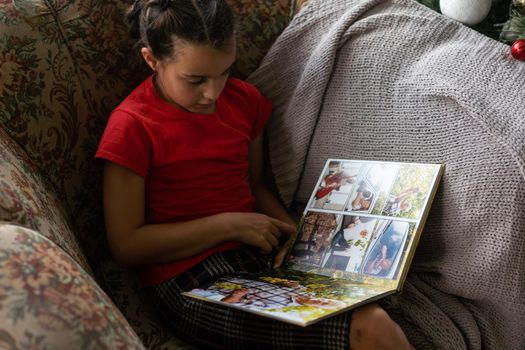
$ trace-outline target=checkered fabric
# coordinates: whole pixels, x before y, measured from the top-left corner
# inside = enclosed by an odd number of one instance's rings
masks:
[[[228,275],[240,275],[269,268],[269,261],[250,248],[242,248],[213,255],[179,276],[164,283],[148,287],[148,291],[160,314],[180,338],[189,343],[203,349],[329,349],[349,349],[349,330],[351,319],[351,313],[340,314],[306,327],[301,327],[227,307],[182,296],[180,293],[214,281],[218,278]]]

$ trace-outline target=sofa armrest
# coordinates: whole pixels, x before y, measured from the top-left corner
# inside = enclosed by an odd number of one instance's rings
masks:
[[[72,226],[62,204],[23,149],[0,127],[0,220],[20,225],[35,230],[51,240],[82,265],[83,269],[91,273],[88,263],[77,239],[72,230]]]
[[[144,349],[140,340],[120,312],[89,274],[84,271],[73,259],[54,243],[37,232],[23,227],[0,222],[0,348],[16,349],[27,348],[56,349]]]

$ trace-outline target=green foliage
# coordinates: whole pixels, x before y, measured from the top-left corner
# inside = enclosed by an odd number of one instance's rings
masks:
[[[240,285],[235,283],[225,282],[220,282],[216,284],[217,288],[221,289],[232,290],[238,290],[244,288]]]
[[[384,192],[380,192],[376,201],[373,209],[371,213],[371,214],[376,215],[381,215],[382,209],[385,203],[386,197],[386,193]]]
[[[295,313],[299,313],[303,319],[307,321],[315,319],[323,316],[332,311],[312,306],[304,305],[295,305],[291,306],[288,306],[280,308],[266,310],[272,312]]]
[[[440,13],[439,0],[418,0],[418,2]]]
[[[511,0],[493,0],[492,8],[486,18],[479,24],[472,28],[496,40],[501,40],[502,31],[505,23],[511,19],[510,12],[509,10],[511,6]]]
[[[512,10],[512,14],[510,19],[506,22],[501,32],[500,39],[504,42],[511,43],[516,40],[521,38],[525,38],[525,10],[521,10],[516,8]]]
[[[353,245],[357,247],[366,248],[367,244],[368,241],[359,239],[355,241]]]
[[[432,180],[435,174],[435,168],[431,166],[421,166],[416,168],[409,166],[400,166],[397,178],[392,189],[391,193],[396,196],[410,188],[414,188],[417,192],[411,195],[411,209],[407,212],[403,213],[402,216],[408,218],[416,219],[420,211],[423,206],[426,195],[429,191]]]

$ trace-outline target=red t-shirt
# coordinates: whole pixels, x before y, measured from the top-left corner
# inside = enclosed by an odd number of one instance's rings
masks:
[[[150,76],[130,94],[112,113],[99,145],[96,157],[105,159],[126,167],[145,178],[145,220],[147,224],[181,222],[225,212],[252,212],[255,208],[255,201],[250,188],[248,176],[249,166],[248,151],[250,142],[260,134],[271,112],[271,105],[254,86],[237,79],[229,78],[224,89],[216,103],[216,111],[212,114],[198,114],[187,112],[167,103],[159,97],[153,85],[153,80]],[[238,247],[238,242],[226,242],[190,258],[168,263],[147,265],[142,268],[143,283],[148,285],[162,282],[179,274],[214,253]]]

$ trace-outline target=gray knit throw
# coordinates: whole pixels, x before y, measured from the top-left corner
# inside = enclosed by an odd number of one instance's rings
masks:
[[[446,170],[426,225],[407,281],[401,294],[385,299],[382,304],[405,331],[416,349],[525,349],[525,64],[512,58],[508,47],[440,15],[413,1],[349,0],[310,0],[275,43],[260,67],[249,79],[274,103],[274,112],[267,128],[271,163],[278,189],[286,204],[306,202],[327,158],[341,158],[446,163]]]

